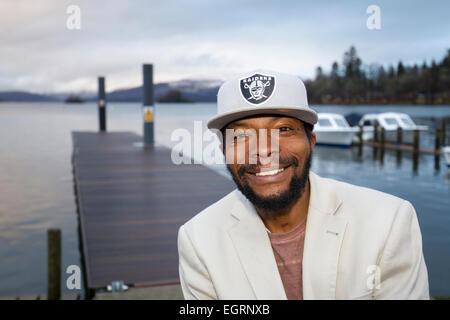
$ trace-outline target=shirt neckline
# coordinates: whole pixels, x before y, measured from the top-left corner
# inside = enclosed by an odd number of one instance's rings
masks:
[[[282,242],[290,240],[294,238],[303,232],[305,228],[306,222],[306,217],[302,222],[291,230],[284,233],[273,233],[269,230],[266,228],[267,231],[271,240],[282,241]]]

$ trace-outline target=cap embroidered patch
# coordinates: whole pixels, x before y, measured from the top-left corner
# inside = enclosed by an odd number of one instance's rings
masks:
[[[240,87],[241,93],[244,99],[249,103],[256,105],[261,103],[265,101],[270,98],[274,91],[275,87],[275,76],[260,74],[258,73],[240,80]]]

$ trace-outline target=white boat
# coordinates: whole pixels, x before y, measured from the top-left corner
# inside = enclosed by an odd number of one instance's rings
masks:
[[[444,156],[446,163],[447,167],[449,167],[450,169],[450,146],[444,146],[446,147],[442,147],[442,150],[444,154]]]
[[[329,113],[318,113],[318,121],[314,127],[314,131],[316,135],[317,143],[319,145],[335,146],[344,147],[349,147],[352,142],[353,138],[360,129],[350,127],[344,116],[339,114]]]
[[[411,144],[413,143],[413,134],[414,130],[425,131],[429,130],[427,126],[416,125],[409,115],[404,113],[390,112],[385,113],[371,114],[364,114],[358,124],[363,126],[363,140],[366,141],[373,140],[374,125],[376,123],[385,129],[385,141],[392,142],[397,142],[397,131],[399,127],[402,129],[402,143]]]

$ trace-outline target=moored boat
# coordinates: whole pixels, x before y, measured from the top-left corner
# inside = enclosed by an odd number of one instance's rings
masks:
[[[358,128],[354,128],[350,127],[344,116],[339,114],[329,113],[318,113],[318,121],[314,127],[314,131],[316,135],[317,143],[318,145],[322,145],[344,147],[348,147],[351,145],[353,138],[358,131]]]
[[[387,113],[369,114],[365,114],[358,123],[363,126],[363,140],[368,141],[373,140],[374,126],[376,124],[385,129],[385,140],[389,142],[397,142],[397,132],[398,128],[402,128],[402,143],[411,144],[413,143],[413,134],[414,130],[425,131],[429,130],[427,126],[416,125],[408,114],[395,112],[385,112]]]

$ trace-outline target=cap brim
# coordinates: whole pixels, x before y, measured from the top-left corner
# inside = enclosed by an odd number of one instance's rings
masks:
[[[265,114],[272,114],[283,115],[296,118],[305,122],[309,123],[313,125],[317,122],[318,118],[317,113],[311,109],[307,107],[304,108],[300,107],[269,107],[267,108],[255,107],[253,108],[249,108],[244,110],[234,111],[218,115],[209,120],[207,125],[209,129],[216,129],[220,130],[228,124],[239,119],[251,116]]]

